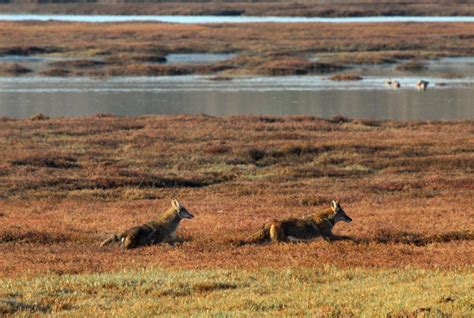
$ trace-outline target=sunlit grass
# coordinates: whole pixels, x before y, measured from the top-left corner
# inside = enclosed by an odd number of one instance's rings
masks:
[[[313,269],[285,269],[281,270],[261,269],[256,271],[234,270],[211,270],[199,271],[183,270],[145,269],[113,273],[38,277],[30,279],[6,280],[1,281],[0,294],[0,313],[24,314],[34,312],[57,315],[104,316],[139,316],[144,317],[152,315],[207,316],[292,316],[296,315],[327,316],[379,316],[424,313],[433,316],[447,315],[466,316],[474,315],[472,288],[474,281],[472,267],[455,270],[424,270],[412,268],[389,270],[374,270],[362,269],[340,270],[334,267],[326,266]]]

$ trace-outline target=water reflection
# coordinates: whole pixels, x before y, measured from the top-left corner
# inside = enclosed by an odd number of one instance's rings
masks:
[[[185,81],[174,78],[167,81],[143,79],[130,83],[123,79],[104,81],[81,79],[60,79],[50,80],[39,78],[8,81],[4,79],[0,81],[0,116],[28,117],[35,113],[43,113],[50,116],[78,116],[99,113],[111,113],[119,115],[134,116],[149,114],[174,114],[183,113],[192,114],[203,113],[211,115],[254,114],[307,114],[325,118],[341,115],[353,118],[411,120],[445,120],[474,119],[474,89],[470,87],[451,87],[440,89],[429,89],[425,92],[419,92],[413,89],[392,90],[369,86],[362,89],[343,90],[324,87],[320,89],[309,89],[303,82],[300,89],[293,87],[288,79],[290,89],[276,83],[274,88],[267,83],[267,90],[264,85],[248,88],[239,88],[239,82],[231,83],[215,83],[201,79],[189,79]],[[224,87],[235,87],[230,91]]]

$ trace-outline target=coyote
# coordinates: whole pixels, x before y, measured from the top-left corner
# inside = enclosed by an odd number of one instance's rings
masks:
[[[166,211],[155,221],[131,228],[118,235],[113,235],[109,238],[101,243],[101,247],[113,243],[119,243],[121,247],[128,249],[165,242],[171,245],[181,240],[176,238],[176,231],[181,220],[186,218],[191,220],[194,216],[183,206],[174,198],[172,201],[172,206]]]
[[[304,218],[289,218],[281,220],[274,220],[271,224],[263,226],[263,228],[251,236],[240,244],[246,244],[272,242],[285,242],[289,241],[294,242],[310,241],[320,237],[326,240],[331,241],[340,238],[332,234],[332,229],[338,221],[352,222],[352,220],[345,212],[337,201],[333,200],[331,203],[331,207],[326,210]]]

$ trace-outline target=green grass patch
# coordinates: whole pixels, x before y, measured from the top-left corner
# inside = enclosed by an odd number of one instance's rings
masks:
[[[0,314],[23,315],[83,316],[146,317],[155,315],[182,316],[322,316],[404,316],[414,315],[439,316],[445,315],[462,316],[472,316],[474,312],[473,288],[474,278],[472,267],[453,270],[429,270],[409,268],[384,270],[355,269],[343,270],[326,266],[314,269],[261,269],[256,271],[236,270],[181,270],[147,269],[111,273],[51,276],[0,280]]]

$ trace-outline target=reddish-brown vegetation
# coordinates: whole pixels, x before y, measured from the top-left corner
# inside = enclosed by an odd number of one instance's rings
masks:
[[[332,76],[331,75],[330,80],[337,81],[355,81],[362,80],[362,77],[358,75],[352,74],[336,74]]]
[[[469,121],[449,123],[437,122],[396,122],[351,120],[343,117],[327,120],[298,116],[292,117],[242,116],[236,117],[180,116],[151,116],[136,118],[120,118],[108,115],[72,119],[15,120],[1,118],[0,133],[0,274],[6,276],[51,272],[64,273],[103,271],[150,265],[191,268],[222,267],[301,267],[333,264],[342,267],[395,267],[411,265],[423,267],[453,267],[473,264],[473,212],[471,201],[474,189],[473,140],[474,124]],[[235,243],[273,219],[291,216],[301,216],[328,206],[331,199],[339,199],[344,209],[355,220],[349,224],[336,224],[335,234],[349,236],[347,240],[330,243],[319,241],[306,244],[285,244],[235,247]],[[186,243],[174,248],[165,245],[148,247],[127,251],[111,248],[100,249],[99,244],[107,235],[147,221],[168,207],[172,197],[177,197],[197,217],[183,223],[178,231]]]
[[[71,75],[71,71],[61,68],[54,68],[46,70],[40,72],[40,74],[44,76],[59,77],[63,77]]]
[[[339,70],[343,68],[342,66],[333,64],[325,63],[314,62],[300,58],[286,58],[282,59],[276,59],[269,62],[263,63],[259,68],[258,72],[264,75],[303,75],[311,73],[319,74],[328,73]]]
[[[49,22],[0,22],[0,29],[4,32],[0,38],[0,52],[21,52],[25,54],[60,52],[55,54],[76,56],[79,61],[61,62],[51,67],[68,70],[70,75],[174,75],[195,73],[224,75],[235,74],[260,74],[271,75],[321,73],[339,71],[343,65],[394,63],[401,59],[425,59],[443,56],[474,56],[474,41],[466,40],[474,36],[473,23],[408,23],[350,24],[313,23],[303,24],[225,24],[189,25],[154,23],[118,23],[96,24]],[[177,65],[160,64],[168,53],[197,53],[201,52],[214,53],[236,52],[237,56],[229,60],[206,65],[185,64]],[[85,57],[94,59],[85,63]],[[315,63],[314,57],[320,58]]]
[[[99,0],[95,1],[85,0],[52,1],[44,0],[31,1],[15,0],[3,0],[0,5],[2,12],[18,12],[84,14],[128,14],[195,15],[235,15],[259,16],[263,15],[286,16],[323,16],[327,17],[340,16],[400,16],[439,15],[443,16],[458,15],[474,15],[474,10],[469,1],[460,0],[444,1],[425,0],[421,1],[404,0],[400,1],[380,0],[364,0],[360,1],[346,0],[331,1],[319,0],[294,0],[290,1],[282,0],[242,0],[238,1],[230,0],[207,0],[203,1],[187,0],[134,0],[121,1],[117,0]]]
[[[420,71],[426,68],[426,66],[423,62],[414,60],[416,61],[410,61],[397,66],[396,69],[402,71],[408,71],[412,72],[416,71]]]
[[[15,63],[16,64],[8,64],[4,63],[6,64],[0,64],[0,75],[7,76],[14,76],[27,74],[32,72],[32,70],[23,66],[23,65]]]

